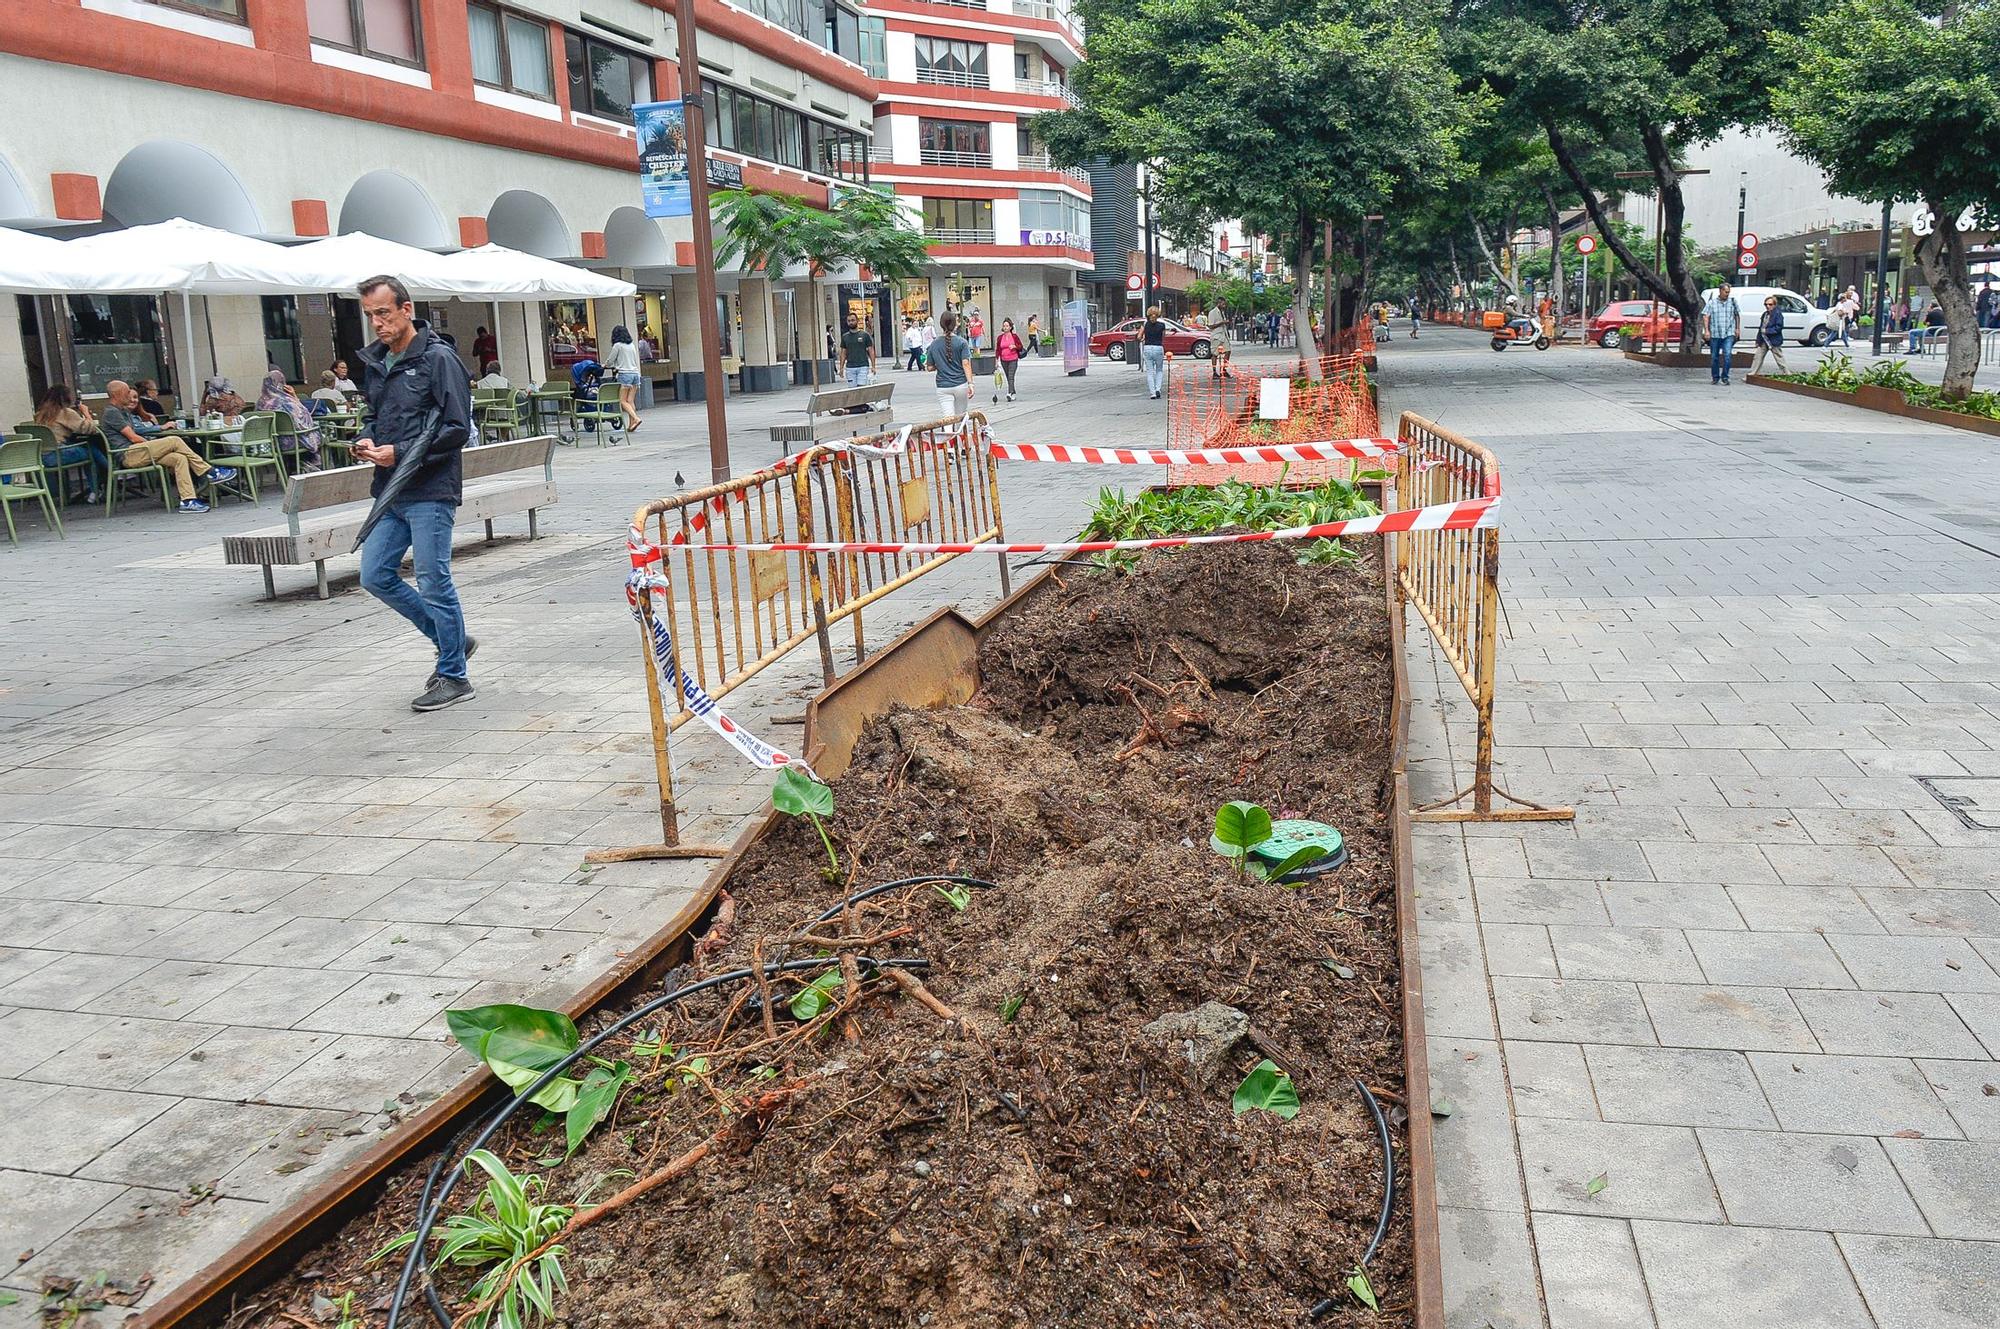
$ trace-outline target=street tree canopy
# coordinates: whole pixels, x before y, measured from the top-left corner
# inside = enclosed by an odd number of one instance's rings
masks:
[[[1083,109],[1037,116],[1033,127],[1059,161],[1078,165],[1098,156],[1149,164],[1157,193],[1177,215],[1243,219],[1252,229],[1288,239],[1306,271],[1322,224],[1358,237],[1365,217],[1391,205],[1400,192],[1442,182],[1457,173],[1464,111],[1443,57],[1433,8],[1355,0],[1082,0],[1079,8],[1090,30],[1089,56],[1073,74]],[[1306,283],[1300,282],[1294,308],[1303,352],[1312,357]]]
[[[1775,89],[1774,104],[1784,135],[1794,149],[1820,166],[1837,192],[1870,199],[1915,201],[1930,216],[1918,228],[1913,249],[1951,328],[1943,387],[1947,397],[1962,398],[1970,391],[1979,359],[1964,235],[1956,223],[1969,208],[2000,218],[2000,23],[2000,1],[1968,0],[1935,12],[1905,0],[1844,0],[1809,22],[1802,35],[1780,36],[1776,50],[1791,65]]]

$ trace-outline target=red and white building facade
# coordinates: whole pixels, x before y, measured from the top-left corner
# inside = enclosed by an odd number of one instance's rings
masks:
[[[933,243],[930,273],[893,293],[848,287],[849,312],[872,313],[876,332],[899,337],[905,318],[931,318],[949,308],[979,322],[983,347],[991,348],[1002,318],[1012,318],[1021,332],[1032,314],[1050,331],[1060,304],[1075,298],[1092,265],[1090,179],[1084,170],[1058,168],[1028,130],[1033,115],[1075,106],[1069,73],[1083,58],[1084,33],[1065,5],[1044,0],[867,0],[869,24],[881,23],[881,52],[868,62],[879,80],[869,174],[877,186],[893,189]]]

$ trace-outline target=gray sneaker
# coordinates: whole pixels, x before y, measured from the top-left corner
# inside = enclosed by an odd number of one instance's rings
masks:
[[[476,697],[476,691],[469,680],[456,680],[439,677],[432,682],[425,693],[411,702],[412,709],[420,712],[435,711]]]
[[[464,654],[468,662],[476,653],[478,644],[477,637],[466,633]],[[436,686],[440,677],[435,668],[427,680],[426,686],[427,690]]]

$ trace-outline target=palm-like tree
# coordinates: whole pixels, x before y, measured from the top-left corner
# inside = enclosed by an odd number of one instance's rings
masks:
[[[791,196],[742,190],[718,190],[712,197],[721,226],[717,256],[719,264],[741,259],[746,267],[778,274],[793,263],[805,263],[812,278],[850,263],[868,267],[878,281],[903,281],[922,274],[928,257],[928,240],[908,224],[893,195],[868,187],[841,186],[831,207],[823,209]],[[824,342],[824,314],[816,285],[812,294],[814,343],[813,382],[819,387],[819,348]]]

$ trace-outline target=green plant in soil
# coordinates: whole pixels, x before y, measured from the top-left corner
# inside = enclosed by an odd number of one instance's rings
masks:
[[[933,885],[932,889],[950,905],[955,912],[962,912],[969,906],[971,899],[970,889],[953,883],[952,885]]]
[[[843,984],[843,977],[837,969],[830,969],[811,981],[792,998],[790,1008],[794,1017],[802,1022],[810,1021],[816,1018],[833,1004],[834,996]]]
[[[1233,479],[1214,486],[1192,486],[1166,491],[1143,491],[1134,496],[1108,489],[1101,490],[1083,538],[1133,539],[1216,533],[1225,529],[1276,530],[1376,515],[1381,510],[1352,483],[1334,478],[1307,489],[1284,489],[1282,473],[1278,484],[1264,487]],[[1305,543],[1297,553],[1301,564],[1320,565],[1350,561],[1354,556],[1336,541],[1323,539]],[[1109,570],[1126,570],[1137,561],[1133,553],[1107,553],[1093,561]]]
[[[1366,1269],[1358,1265],[1348,1276],[1346,1284],[1351,1293],[1370,1310],[1376,1312],[1380,1309],[1378,1299],[1367,1276]]]
[[[1291,1077],[1269,1059],[1259,1062],[1237,1087],[1232,1099],[1232,1110],[1237,1116],[1252,1110],[1268,1111],[1285,1120],[1295,1118],[1301,1107],[1299,1096]]]
[[[527,1088],[579,1047],[580,1037],[572,1020],[561,1012],[510,1004],[446,1011],[447,1027],[459,1044],[482,1061],[517,1094]],[[584,1077],[558,1076],[533,1094],[530,1101],[565,1119],[566,1157],[573,1154],[593,1127],[610,1115],[619,1094],[631,1077],[630,1063],[591,1057]]]
[[[833,795],[829,787],[813,779],[795,767],[785,767],[779,772],[771,797],[776,810],[790,816],[803,816],[809,819],[820,838],[828,856],[829,866],[824,872],[830,881],[840,876],[840,864],[822,819],[832,816],[834,809]]]
[[[537,1202],[546,1189],[546,1181],[534,1173],[516,1177],[491,1151],[476,1150],[464,1160],[468,1175],[475,1167],[487,1174],[488,1183],[469,1211],[447,1218],[431,1235],[438,1244],[435,1258],[466,1269],[488,1269],[470,1288],[476,1310],[469,1321],[471,1329],[522,1329],[526,1324],[555,1319],[554,1297],[568,1291],[562,1261],[566,1248],[559,1244],[539,1249],[559,1233],[574,1213],[572,1206]],[[378,1260],[412,1245],[417,1234],[410,1231],[390,1241],[370,1259]]]
[[[1327,849],[1315,844],[1302,845],[1279,863],[1270,865],[1252,862],[1250,856],[1258,846],[1273,838],[1274,824],[1268,811],[1259,804],[1234,800],[1218,809],[1210,845],[1214,851],[1230,859],[1240,876],[1253,871],[1284,886],[1283,878],[1310,862],[1327,856]]]

